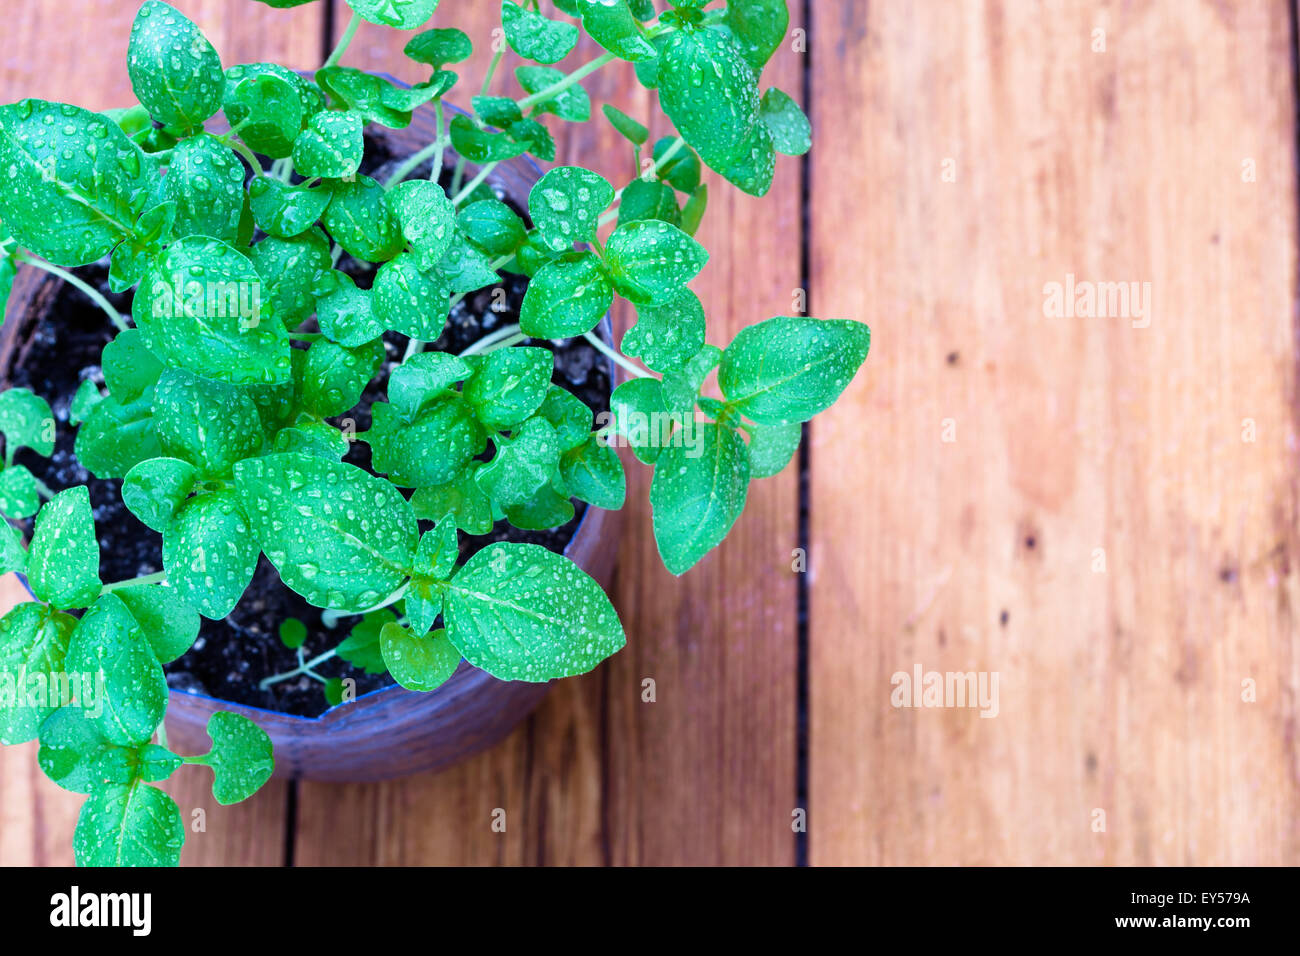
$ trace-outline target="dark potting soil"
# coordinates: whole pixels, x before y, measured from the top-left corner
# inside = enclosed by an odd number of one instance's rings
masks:
[[[55,452],[47,460],[24,448],[15,457],[55,491],[81,484],[88,486],[101,552],[101,577],[106,583],[161,571],[161,536],[140,523],[120,501],[121,480],[97,480],[82,467],[73,454],[76,429],[69,422],[70,403],[81,381],[88,379],[104,388],[100,355],[115,333],[101,310],[81,291],[62,283],[50,308],[14,358],[7,385],[27,387],[48,400],[58,423]],[[309,633],[303,649],[308,659],[336,646],[361,617],[344,616],[333,629],[325,627],[320,611],[282,584],[273,566],[262,556],[250,585],[232,614],[220,621],[204,620],[193,649],[166,667],[168,683],[174,689],[204,694],[223,700],[301,716],[318,716],[328,708],[320,683],[304,676],[259,689],[260,679],[298,667],[297,655],[278,639],[279,624],[290,616],[303,621]],[[456,353],[502,326],[516,323],[528,279],[508,273],[503,278],[504,304],[491,287],[469,295],[453,309],[444,333],[431,348]],[[533,341],[555,352],[554,382],[580,397],[595,412],[607,411],[611,384],[607,366],[593,347],[579,338],[559,342]],[[488,536],[461,536],[461,561],[488,544],[504,540],[535,543],[560,553],[568,545],[586,508],[575,499],[575,518],[565,526],[540,532],[520,531],[502,520]],[[385,397],[388,374],[404,353],[408,339],[391,332],[384,337],[388,359],[355,408],[334,420],[352,419],[358,432],[370,428],[370,404]],[[316,669],[322,676],[355,679],[358,695],[392,684],[389,675],[369,675],[333,657]],[[130,316],[131,293],[118,295],[108,291],[107,260],[73,271],[108,298],[122,315]],[[391,160],[381,140],[367,139],[368,166],[381,181]],[[344,256],[338,264],[366,288],[373,278],[374,266]],[[370,470],[369,446],[360,441],[353,443],[346,460]],[[411,174],[428,176],[430,166]],[[21,529],[30,536],[31,520]]]

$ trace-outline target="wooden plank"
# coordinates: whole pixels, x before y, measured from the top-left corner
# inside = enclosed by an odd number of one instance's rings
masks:
[[[30,96],[73,102],[94,110],[133,103],[126,67],[126,50],[136,5],[104,0],[80,3],[75,11],[39,0],[13,0],[5,5],[5,36],[8,50],[23,52],[0,61],[0,102]],[[218,807],[210,794],[210,772],[188,766],[165,786],[177,801],[189,828],[183,859],[184,864],[275,865],[283,860],[286,785],[275,781],[247,803],[228,808]],[[0,864],[72,864],[71,836],[82,797],[60,790],[41,775],[35,761],[36,745],[0,748],[0,821]],[[293,66],[312,67],[320,61],[323,32],[322,11],[318,6],[288,11],[245,2],[236,8],[222,0],[173,0],[173,4],[197,22],[219,51],[225,64],[271,59]],[[6,609],[23,596],[15,578],[8,576],[0,593],[0,606]]]
[[[877,340],[864,377],[812,431],[811,856],[820,864],[1293,864],[1300,862],[1300,783],[1295,746],[1300,659],[1296,652],[1297,570],[1294,106],[1286,4],[1215,5],[988,2],[961,4],[841,4],[814,24],[813,310],[870,320]],[[999,715],[891,707],[891,675],[923,669],[1000,673]],[[1076,280],[1151,283],[1150,326],[1119,318],[1047,318],[1044,287]]]
[[[594,674],[559,683],[534,717],[494,750],[439,775],[371,785],[301,785],[295,859],[303,864],[528,864],[790,863],[794,859],[790,817],[795,791],[795,583],[788,561],[796,537],[797,476],[791,472],[755,486],[746,513],[723,550],[677,581],[662,569],[651,535],[647,470],[632,463],[619,570],[613,597],[628,632],[628,647]],[[695,287],[709,312],[714,341],[725,344],[740,326],[787,310],[798,279],[800,164],[783,160],[772,194],[763,202],[743,197],[711,176],[712,204],[701,238],[714,257]],[[599,103],[611,102],[640,119],[650,114],[654,96],[638,87],[626,65],[612,65],[584,82],[598,108],[592,124],[563,128],[556,162],[588,164],[620,185],[632,174],[627,150],[599,115]],[[405,35],[363,25],[344,62],[414,80],[422,76],[400,62]],[[491,53],[488,43],[500,8],[478,4],[457,7],[454,22],[475,38],[475,59],[459,66],[461,100],[478,91]],[[773,82],[797,93],[801,62],[787,50],[773,69]],[[521,61],[509,52],[493,90],[513,92],[511,72]],[[562,66],[578,66],[600,52],[585,41]],[[642,680],[656,681],[656,703],[642,703]],[[506,833],[492,831],[492,813],[506,810]],[[631,312],[615,312],[620,329],[632,320]]]

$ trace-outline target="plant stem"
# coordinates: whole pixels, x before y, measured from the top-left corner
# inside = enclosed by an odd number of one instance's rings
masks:
[[[354,37],[361,22],[360,16],[354,12],[339,42],[324,63],[322,68],[334,66],[338,64]]]
[[[101,595],[106,594],[124,587],[157,583],[165,583],[167,574],[163,571],[102,585]]]
[[[679,153],[686,144],[685,138],[679,136],[663,153],[654,163],[653,165],[641,178],[648,179],[655,176],[669,161]],[[615,206],[600,215],[598,221],[598,226],[604,225],[617,217],[618,213],[617,207]],[[620,188],[615,195],[615,205],[621,200],[625,190]]]
[[[649,373],[636,366],[608,345],[591,331],[584,333],[583,337],[599,351],[629,373],[637,377],[652,377]]]
[[[16,253],[15,258],[19,261],[37,267],[59,278],[83,292],[97,305],[102,309],[119,331],[125,331],[128,327],[125,320],[105,297],[92,287],[71,273],[53,264],[24,253]]]
[[[461,358],[470,355],[481,354],[525,340],[529,337],[524,335],[517,324],[513,324],[504,327],[476,341],[459,354]]]
[[[366,615],[390,606],[403,598],[410,587],[410,581],[407,581],[381,602],[373,606],[358,612],[344,611],[339,611],[328,609],[323,611],[321,615],[323,625],[331,629],[336,626],[340,617],[358,615]]]
[[[325,679],[313,672],[314,668],[338,655],[336,647],[321,654],[309,661],[302,663],[295,669],[266,678],[259,682],[259,689],[266,690],[273,684],[304,674],[310,676],[323,683]],[[302,655],[300,650],[299,658],[301,662]]]
[[[496,161],[492,161],[483,166],[475,177],[460,190],[456,194],[452,200],[453,205],[457,206],[473,192],[491,173],[499,163]]]
[[[55,497],[55,492],[51,489],[39,478],[33,476],[33,480],[37,489],[39,495],[47,500]]]
[[[506,47],[504,40],[502,38],[500,48],[495,51],[494,55],[484,79],[481,90],[481,94],[486,97],[489,93],[490,85],[496,71],[503,58]]]
[[[264,175],[265,171],[253,152],[242,141],[232,140],[225,144],[238,153],[249,165],[252,172],[256,175]]]
[[[517,102],[521,111],[526,111],[553,98],[579,82],[584,78],[602,67],[617,58],[614,53],[605,53],[547,87]]]
[[[436,174],[441,172],[441,155],[448,141],[446,137],[440,136],[437,140],[411,156],[405,161],[389,176],[384,185],[388,188],[403,180],[427,159],[431,156],[435,157],[434,170]],[[437,182],[437,175],[430,177],[433,181]]]

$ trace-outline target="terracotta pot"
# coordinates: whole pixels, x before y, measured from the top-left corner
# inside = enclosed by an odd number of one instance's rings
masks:
[[[430,693],[411,692],[395,685],[367,693],[316,718],[306,718],[225,702],[208,696],[172,690],[166,720],[169,744],[180,753],[203,753],[210,745],[205,729],[210,714],[225,709],[256,721],[273,739],[277,776],[332,781],[363,781],[384,779],[444,768],[499,741],[538,705],[550,685],[500,681],[462,661],[459,670],[441,687]],[[5,323],[0,329],[0,384],[8,382],[10,371],[21,362],[32,332],[49,311],[63,282],[32,267],[22,267],[15,280]],[[589,507],[564,553],[606,588],[610,587],[617,550],[620,514]],[[432,108],[418,110],[410,127],[399,131],[374,128],[374,132],[387,138],[396,156],[410,155],[435,139],[436,129]],[[525,157],[499,165],[488,179],[525,208],[528,193],[542,171]],[[610,329],[608,316],[598,330],[609,341]],[[609,363],[610,382],[616,381],[614,364]]]

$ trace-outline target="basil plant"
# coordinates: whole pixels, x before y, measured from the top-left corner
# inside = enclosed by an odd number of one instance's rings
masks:
[[[792,460],[804,423],[833,403],[867,357],[869,329],[853,321],[780,316],[748,326],[725,347],[709,343],[704,307],[689,286],[709,257],[695,237],[707,204],[705,167],[752,196],[768,191],[778,153],[798,155],[810,148],[810,125],[794,99],[759,78],[789,29],[785,0],[556,0],[549,16],[532,0],[501,2],[503,37],[520,59],[517,97],[471,96],[472,114],[443,108],[473,43],[461,30],[428,24],[440,0],[347,0],[354,14],[338,48],[311,78],[273,62],[225,65],[198,27],[166,2],[146,0],[135,18],[126,59],[138,105],[103,113],[29,98],[0,109],[0,304],[19,264],[48,271],[86,291],[117,330],[101,356],[105,391],[85,381],[72,404],[76,457],[98,479],[120,479],[124,505],[162,539],[162,572],[104,583],[87,487],[51,491],[13,457],[20,447],[51,454],[54,418],[45,400],[22,388],[0,394],[6,465],[0,473],[0,507],[11,520],[35,516],[29,543],[0,521],[0,571],[23,572],[37,601],[18,605],[0,621],[0,742],[39,741],[39,765],[58,785],[87,795],[74,836],[78,864],[176,864],[185,832],[178,806],[156,785],[184,762],[210,766],[216,800],[230,804],[254,794],[274,768],[269,737],[252,722],[227,712],[210,719],[211,752],[189,757],[168,750],[162,724],[169,694],[163,668],[193,645],[203,617],[220,620],[237,606],[263,553],[287,587],[330,615],[366,615],[333,653],[417,691],[434,691],[465,661],[501,679],[539,682],[585,673],[625,645],[624,629],[601,587],[567,558],[531,543],[491,543],[460,562],[460,535],[485,535],[501,522],[529,531],[559,527],[575,517],[574,499],[605,510],[622,507],[626,490],[620,445],[652,469],[653,532],[666,569],[682,575],[722,541],[742,512],[751,480],[776,474]],[[554,161],[553,122],[591,119],[583,78],[621,60],[652,90],[678,134],[650,143],[646,124],[607,105],[602,114],[629,143],[634,164],[621,188],[579,165],[550,168],[515,208],[489,186],[496,165],[523,155]],[[518,321],[456,354],[434,350],[454,304],[509,272],[529,278]],[[584,338],[628,373],[600,416],[553,380],[553,351],[530,342]],[[341,62],[360,20],[414,32],[404,51],[429,77],[409,88]],[[417,109],[434,111],[438,136],[379,181],[361,173],[367,127],[406,128]],[[352,435],[337,423],[382,371],[387,385],[366,432]],[[129,317],[68,269],[107,260],[112,291],[134,290]],[[632,303],[638,318],[615,350],[594,332],[617,296]],[[606,52],[570,73],[551,66],[573,51],[583,30]],[[368,289],[338,267],[344,254],[377,270]],[[344,461],[353,439],[369,445],[371,470]],[[289,646],[301,646],[304,629],[294,620],[279,629]],[[701,392],[713,372],[720,399]],[[261,0],[285,8],[311,0]]]

